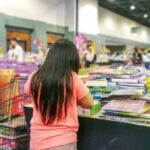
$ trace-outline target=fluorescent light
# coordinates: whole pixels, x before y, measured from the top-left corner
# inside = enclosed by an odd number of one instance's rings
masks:
[[[148,16],[148,14],[144,14],[144,18],[147,18]]]
[[[135,8],[135,5],[131,5],[130,8],[132,10],[136,9]]]
[[[115,2],[115,0],[108,0],[111,2]]]

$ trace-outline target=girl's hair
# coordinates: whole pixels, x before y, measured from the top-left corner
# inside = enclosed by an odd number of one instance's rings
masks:
[[[75,45],[70,41],[66,39],[62,39],[55,42],[50,49],[44,63],[39,69],[33,76],[31,82],[30,89],[35,103],[36,109],[39,109],[43,123],[47,124],[49,123],[53,123],[56,118],[57,117],[58,117],[58,121],[62,116],[62,112],[65,112],[65,117],[67,114],[67,106],[69,102],[72,95],[72,71],[78,73],[79,67],[79,55]]]

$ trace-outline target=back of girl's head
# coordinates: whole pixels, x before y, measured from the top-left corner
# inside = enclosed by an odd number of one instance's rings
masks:
[[[61,70],[62,71],[70,71],[70,70],[74,71],[78,73],[79,67],[79,57],[78,52],[75,45],[74,44],[74,43],[66,39],[59,39],[61,40],[57,40],[54,44],[53,43],[49,51],[44,64],[43,63],[43,67],[50,68],[50,67]]]
[[[65,117],[67,114],[67,107],[72,95],[72,89],[71,85],[72,79],[72,71],[78,73],[79,67],[79,57],[78,52],[75,45],[70,41],[66,39],[63,39],[56,41],[51,47],[44,63],[39,69],[33,76],[32,78],[30,87],[32,95],[33,96],[36,108],[40,110],[42,121],[45,123],[53,123],[58,117],[58,121],[62,116],[62,111],[65,110]],[[40,93],[40,95],[37,94]]]

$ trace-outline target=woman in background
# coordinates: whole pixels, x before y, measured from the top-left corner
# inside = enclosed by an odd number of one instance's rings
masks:
[[[87,48],[87,50],[85,52],[85,67],[90,67],[91,64],[95,63],[96,59],[96,54],[93,50],[92,46],[88,45]]]
[[[133,65],[141,65],[142,63],[142,55],[139,48],[138,47],[134,47],[134,50],[132,59]]]
[[[93,100],[88,90],[82,81],[77,74],[79,70],[79,56],[75,46],[72,42],[62,39],[55,42],[51,47],[49,51],[46,59],[44,63],[37,72],[32,73],[27,82],[25,88],[26,93],[33,97],[33,116],[31,121],[31,125],[30,146],[31,150],[77,150],[77,132],[79,127],[78,123],[77,110],[77,103],[83,106],[88,108],[93,105]]]

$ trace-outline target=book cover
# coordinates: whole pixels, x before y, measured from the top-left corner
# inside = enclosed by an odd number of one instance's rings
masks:
[[[145,104],[145,101],[141,100],[113,100],[111,101],[102,107],[102,110],[111,110],[123,112],[138,113],[140,114],[142,111]]]

